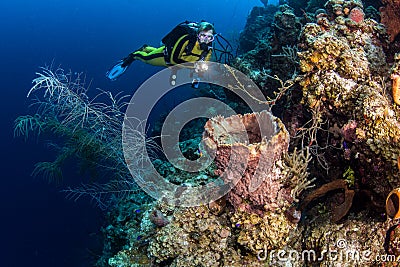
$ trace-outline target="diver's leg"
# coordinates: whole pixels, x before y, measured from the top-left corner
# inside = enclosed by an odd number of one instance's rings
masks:
[[[156,49],[157,49],[157,48],[150,46],[146,44],[143,44],[145,45],[141,45],[143,46],[131,53],[134,53],[138,51],[142,51],[148,53],[150,53]]]
[[[167,66],[165,62],[164,55],[164,46],[157,48],[147,46],[147,47],[142,50],[144,51],[136,51],[132,53],[133,57],[135,60],[139,60],[148,64],[154,65],[157,66]]]
[[[157,48],[149,46],[150,45],[144,44],[143,46],[133,52],[131,52],[128,56],[123,59],[123,62],[122,67],[129,66],[135,59],[134,53],[135,55],[135,53],[140,51],[144,52],[148,54],[154,52]]]
[[[157,48],[146,45],[144,45],[140,51],[142,51],[146,53],[150,53],[154,52],[154,51],[159,48]]]

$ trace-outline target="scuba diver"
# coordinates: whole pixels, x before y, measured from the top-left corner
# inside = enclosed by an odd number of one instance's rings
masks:
[[[146,45],[144,45],[139,49],[129,54],[128,56],[121,60],[107,72],[106,76],[111,80],[115,80],[125,72],[127,68],[131,65],[133,61],[138,60],[156,66],[163,66],[168,67],[183,63],[192,62],[194,63],[204,61],[209,61],[212,55],[213,48],[212,43],[216,35],[214,27],[212,24],[204,21],[197,23],[185,21],[176,26],[172,31],[165,36],[162,40],[163,45],[157,48]]]

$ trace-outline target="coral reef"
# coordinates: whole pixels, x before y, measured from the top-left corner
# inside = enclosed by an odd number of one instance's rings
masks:
[[[147,252],[143,251],[143,246],[137,243],[137,235],[131,237],[131,246],[118,252],[115,256],[109,259],[109,266],[146,266],[150,264],[154,266],[202,266],[206,267],[213,266],[229,266],[233,267],[246,266],[265,266],[265,262],[257,258],[261,251],[273,248],[293,248],[289,241],[300,237],[300,232],[296,230],[296,225],[288,222],[284,214],[270,212],[261,217],[254,214],[250,215],[244,212],[239,211],[232,215],[225,213],[221,215],[214,215],[206,205],[198,207],[175,209],[171,218],[171,223],[153,232],[149,240]],[[140,234],[145,234],[142,225]],[[242,244],[240,250],[235,244]]]
[[[249,51],[253,49],[260,44],[260,38],[268,36],[271,28],[271,22],[274,20],[272,15],[278,8],[272,5],[267,5],[264,7],[254,7],[250,13],[248,18],[248,22],[245,27],[243,31],[240,35],[239,40],[240,48],[239,46],[240,51],[245,52]]]
[[[236,211],[230,219],[233,226],[239,230],[239,233],[237,238],[237,242],[249,250],[253,252],[254,255],[257,255],[257,252],[264,249],[270,250],[285,247],[290,240],[296,237],[299,233],[296,228],[296,224],[289,222],[286,216],[283,212],[267,212],[262,216],[255,214],[250,214],[244,211]]]
[[[176,210],[173,215],[173,219],[170,224],[162,228],[155,235],[149,245],[149,255],[155,258],[158,263],[171,259],[175,262],[174,266],[219,266],[220,262],[225,262],[234,261],[234,258],[226,257],[228,255],[234,255],[238,252],[228,250],[228,244],[231,234],[230,228],[222,220],[222,224],[215,215],[211,214],[209,210],[206,206]]]
[[[310,0],[312,1],[306,0],[288,0],[287,3],[290,6],[295,10],[295,14],[298,16],[300,16],[304,15],[304,12],[308,12],[313,13],[318,9],[323,6],[323,4],[327,1],[325,0]]]
[[[174,149],[182,151],[182,155],[186,158],[174,158],[175,166],[169,162],[161,158],[156,158],[153,162],[154,167],[157,169],[158,173],[171,183],[180,185],[184,184],[199,185],[204,184],[211,180],[216,176],[214,173],[214,166],[213,164],[204,170],[194,173],[189,173],[177,167],[183,165],[186,159],[192,160],[201,159],[202,152],[199,147],[201,140],[201,136],[189,139],[179,142],[179,148],[178,146]]]
[[[310,155],[302,152],[287,153],[288,134],[281,122],[265,110],[260,113],[237,115],[228,118],[218,117],[210,119],[205,126],[204,139],[205,149],[214,149],[213,145],[217,147],[216,173],[223,176],[227,183],[231,180],[230,175],[237,175],[235,170],[227,170],[227,161],[231,152],[236,150],[231,146],[238,146],[249,151],[241,153],[233,153],[237,158],[233,164],[249,162],[243,177],[228,195],[205,206],[189,208],[177,208],[167,207],[161,203],[147,208],[141,218],[140,231],[132,235],[127,230],[127,238],[130,248],[121,250],[108,261],[111,266],[131,266],[139,260],[143,262],[152,261],[156,264],[163,266],[167,264],[171,266],[242,266],[249,264],[256,266],[264,264],[257,259],[260,250],[276,249],[290,246],[291,242],[300,236],[297,226],[301,215],[291,205],[303,190],[309,186],[307,167]],[[138,236],[149,241],[147,246],[147,252],[133,248],[138,245]],[[251,138],[247,142],[243,141],[240,129]],[[257,167],[257,163],[267,158],[265,166],[260,164],[262,168]],[[244,123],[245,129],[237,128],[240,123]],[[235,244],[241,245],[243,250],[238,250]],[[254,176],[255,168],[259,173]],[[250,159],[239,158],[244,156]]]
[[[384,263],[386,252],[383,245],[385,243],[386,229],[391,225],[378,221],[370,220],[366,223],[362,220],[366,219],[363,216],[350,218],[344,223],[334,224],[329,224],[326,216],[322,215],[315,220],[305,229],[304,235],[304,248],[316,254],[308,254],[311,256],[307,266],[315,266],[312,264],[318,264],[318,266],[341,266],[345,267],[358,266],[379,266]],[[379,259],[382,255],[382,260]]]
[[[337,4],[340,6],[345,1],[336,1],[316,0],[287,0],[287,4],[295,9],[295,14],[298,16],[306,15],[310,17],[318,11],[316,10],[323,8],[325,4],[330,3]],[[372,0],[365,0],[363,1],[347,1],[346,5],[347,4],[358,5],[364,5],[365,9],[369,9],[372,8],[376,10],[383,5],[380,1]]]
[[[384,209],[384,199],[389,191],[400,184],[398,169],[399,148],[399,108],[392,103],[397,101],[398,91],[398,57],[390,67],[391,56],[388,52],[389,44],[385,27],[367,14],[361,1],[329,0],[323,5],[317,1],[310,1],[316,16],[307,15],[306,23],[303,27],[298,39],[291,44],[297,45],[299,65],[301,74],[294,77],[293,81],[297,82],[289,92],[293,95],[299,88],[303,97],[300,103],[293,96],[285,106],[289,110],[283,113],[283,122],[287,127],[291,136],[290,147],[301,146],[308,146],[312,155],[311,172],[322,185],[301,202],[300,208],[305,214],[306,221],[311,221],[323,215],[330,215],[330,221],[350,223],[364,229],[369,226],[367,216],[375,216],[374,228],[379,229],[379,241],[371,243],[374,256],[384,252],[385,238],[389,225],[383,223],[380,215]],[[259,51],[252,51],[245,55],[237,62],[238,68],[243,70],[251,76],[256,73],[257,83],[265,88],[265,81],[274,69],[267,64],[259,67],[260,62],[254,56]],[[310,236],[310,231],[318,231],[322,221],[317,222],[305,227],[304,237],[309,238],[310,242],[321,242],[321,246],[327,246],[328,241],[316,236]],[[352,234],[357,238],[350,248],[367,249],[362,242],[368,237],[361,232]],[[323,266],[334,264],[338,266],[351,266],[355,263],[346,263],[324,261]],[[320,202],[322,206],[329,205],[331,209],[324,208],[314,213],[314,202]],[[358,217],[345,217],[349,212],[365,208],[365,212],[358,213]],[[335,224],[326,223],[324,228],[334,231]],[[346,227],[336,231],[338,235],[346,235]],[[373,4],[375,9],[379,7],[377,3],[369,1],[367,5]],[[395,247],[396,240],[388,243]],[[387,212],[396,215],[397,210]],[[274,102],[278,107],[283,102]],[[376,263],[365,263],[369,266]],[[295,1],[289,1],[290,5]]]
[[[303,102],[299,103],[292,97],[286,105],[297,105],[296,109],[305,104],[311,109],[311,114],[296,112],[287,109],[284,122],[294,137],[291,142],[313,145],[310,150],[324,169],[329,168],[334,169],[335,162],[327,162],[326,157],[338,158],[335,151],[321,152],[320,148],[327,146],[339,147],[343,152],[339,157],[352,163],[357,183],[361,182],[383,197],[389,190],[390,185],[396,185],[398,179],[395,166],[399,152],[396,140],[398,134],[397,109],[391,105],[392,100],[386,93],[388,69],[385,52],[388,46],[386,31],[383,25],[365,18],[362,1],[340,1],[333,0],[325,2],[324,9],[318,9],[315,23],[306,23],[299,36],[296,56],[299,56],[299,68],[304,75],[295,78],[302,90]],[[263,69],[256,66],[261,63],[253,55],[258,52],[250,52],[238,60],[237,67],[260,81],[263,88],[267,85],[266,81],[274,68],[265,69],[269,64],[263,65]],[[328,135],[321,139],[321,128],[323,123],[329,123],[324,130],[328,130]],[[376,175],[380,175],[387,183],[377,183]],[[290,92],[293,96],[296,91],[296,86]],[[339,131],[332,130],[335,124]],[[328,140],[330,134],[334,134],[333,138]],[[254,69],[245,66],[249,63]],[[396,74],[392,74],[395,82]],[[284,103],[274,103],[278,106]],[[308,127],[301,127],[302,123]]]
[[[251,50],[240,56],[233,64],[233,66],[251,78],[263,91],[268,98],[275,99],[279,91],[277,88],[282,88],[282,81],[286,81],[294,76],[298,69],[298,59],[297,54],[298,50],[296,45],[301,26],[300,20],[295,16],[291,7],[287,5],[281,5],[278,10],[271,12],[275,16],[271,20],[271,25],[268,29],[268,33],[258,37],[258,41],[255,46],[251,47]],[[253,20],[248,20],[246,27],[255,27]],[[244,38],[248,35],[243,33]]]
[[[299,21],[297,17],[295,16],[293,8],[287,5],[279,5],[279,10],[275,13],[274,17],[274,21],[272,34],[271,47],[272,52],[275,53],[281,48],[285,46],[294,44],[296,42],[298,34],[302,26]]]
[[[216,156],[215,160],[216,168],[215,175],[221,175],[226,184],[232,182],[235,176],[241,176],[232,189],[228,194],[228,201],[237,209],[247,210],[249,212],[258,212],[280,210],[284,210],[292,204],[304,189],[309,186],[307,167],[309,157],[295,151],[290,157],[287,153],[289,138],[288,132],[280,120],[267,111],[242,115],[236,115],[226,118],[220,116],[211,119],[206,123],[203,137],[206,150],[216,150]],[[246,164],[245,169],[242,164]]]
[[[397,156],[400,152],[398,143],[399,125],[397,118],[397,109],[391,104],[391,100],[386,93],[385,86],[382,77],[388,76],[388,69],[383,48],[385,45],[384,30],[380,24],[368,19],[357,23],[346,16],[345,8],[360,8],[360,4],[352,7],[353,3],[346,4],[346,0],[340,8],[329,0],[326,6],[331,6],[330,11],[323,24],[319,23],[306,25],[300,37],[300,46],[302,50],[299,54],[301,70],[305,73],[300,82],[303,88],[304,99],[311,109],[319,109],[324,116],[344,127],[350,122],[357,125],[352,131],[356,133],[356,138],[352,137],[352,142],[346,140],[346,146],[353,151],[357,150],[357,157],[352,160],[356,165],[362,166],[362,170],[357,174],[364,176],[368,171],[370,165],[371,172],[375,173],[379,170],[375,166],[386,165],[386,171],[381,172],[382,179],[394,186],[398,183],[397,162]],[[376,179],[364,177],[364,182],[372,189],[383,197],[388,191],[387,184],[378,183]],[[334,118],[342,118],[340,122]],[[325,21],[330,16],[332,20]]]

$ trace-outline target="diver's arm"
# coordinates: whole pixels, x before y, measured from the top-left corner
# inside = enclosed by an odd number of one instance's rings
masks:
[[[189,40],[185,40],[183,44],[180,51],[179,52],[178,58],[183,61],[186,62],[190,62],[194,61],[192,59],[193,56],[191,54],[187,54],[187,53],[186,49],[189,43]]]

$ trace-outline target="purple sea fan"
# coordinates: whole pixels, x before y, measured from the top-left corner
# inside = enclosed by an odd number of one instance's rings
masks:
[[[156,209],[150,213],[149,218],[152,223],[158,227],[162,227],[167,225],[168,223],[169,225],[169,221],[160,210]]]

